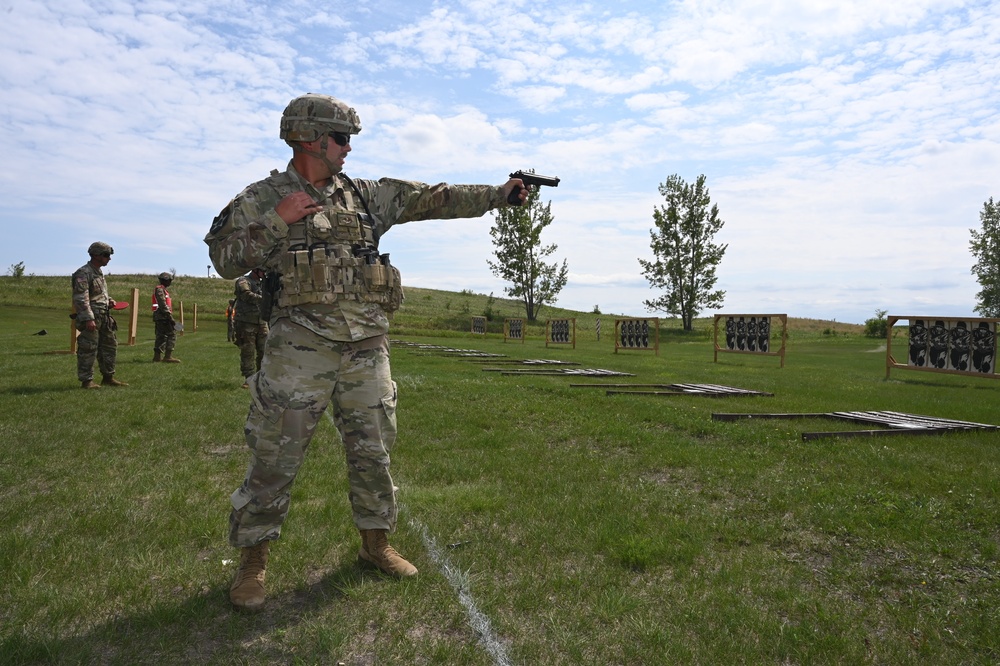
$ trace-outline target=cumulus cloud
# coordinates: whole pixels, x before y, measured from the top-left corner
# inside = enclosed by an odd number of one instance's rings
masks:
[[[598,301],[605,311],[637,312],[649,294],[635,258],[646,255],[657,185],[675,172],[691,182],[703,172],[726,225],[720,237],[730,248],[719,272],[733,306],[862,321],[876,304],[958,308],[970,315],[976,289],[969,274],[968,234],[1000,171],[1000,116],[991,94],[1000,82],[1000,15],[996,0],[921,0],[878,4],[860,0],[693,0],[588,6],[561,0],[545,7],[494,0],[440,0],[429,7],[399,0],[321,7],[299,0],[276,5],[261,0],[108,2],[39,0],[10,6],[0,30],[0,89],[6,104],[0,126],[0,187],[6,204],[0,219],[15,234],[6,264],[24,261],[32,273],[68,274],[94,235],[124,242],[119,270],[149,271],[167,264],[200,276],[207,260],[201,238],[215,213],[243,186],[286,164],[290,151],[276,136],[281,111],[291,97],[306,91],[334,93],[359,109],[365,127],[347,164],[354,176],[501,183],[514,168],[529,168],[564,179],[549,193],[556,221],[546,232],[570,265],[571,279],[561,301],[588,310]],[[394,256],[411,281],[440,285],[440,248],[459,255],[463,280],[500,291],[484,265],[491,252],[487,219],[468,223],[431,223],[395,230]],[[43,227],[54,241],[42,248],[18,239],[17,234]],[[917,265],[929,279],[908,279]]]

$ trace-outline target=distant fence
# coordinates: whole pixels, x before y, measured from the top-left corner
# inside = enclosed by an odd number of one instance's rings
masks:
[[[715,314],[714,319],[714,362],[718,361],[719,352],[746,353],[780,357],[780,367],[784,368],[787,333],[787,314]],[[774,352],[771,340],[774,322],[780,322],[780,348]],[[723,345],[719,341],[720,323],[725,320]]]
[[[990,318],[957,318],[889,315],[887,320],[886,365],[886,379],[894,368],[996,378],[997,326],[1000,319]],[[899,321],[907,321],[907,338],[906,363],[899,363],[893,356],[893,329]]]
[[[628,318],[615,320],[615,354],[621,349],[654,351],[658,356],[659,346],[659,318]]]

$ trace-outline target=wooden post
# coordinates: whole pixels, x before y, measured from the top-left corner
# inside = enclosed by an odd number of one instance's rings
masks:
[[[129,317],[128,338],[126,342],[128,346],[136,346],[136,338],[138,321],[139,299],[139,288],[133,288],[131,296],[130,305],[131,311],[128,316]]]
[[[889,379],[892,367],[896,364],[892,354],[892,348],[893,328],[898,319],[896,316],[888,316],[886,325],[887,329],[886,352],[886,379]]]

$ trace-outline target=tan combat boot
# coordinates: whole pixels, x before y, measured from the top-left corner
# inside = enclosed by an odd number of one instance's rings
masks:
[[[154,351],[153,362],[161,362],[162,358],[160,349],[155,349]]]
[[[113,375],[107,375],[103,377],[101,384],[103,386],[124,387],[129,385],[124,382],[114,379]]]
[[[181,363],[180,359],[174,358],[172,355],[172,351],[167,351],[163,358],[163,362],[168,363]]]
[[[269,553],[269,541],[264,541],[254,546],[242,548],[240,564],[230,588],[230,600],[237,609],[251,611],[259,610],[263,606],[266,596],[264,585],[266,569]]]
[[[92,380],[82,381],[82,389],[98,389],[101,387]]]
[[[359,551],[359,557],[364,560],[373,564],[385,573],[396,576],[403,577],[417,575],[418,569],[406,560],[388,544],[387,538],[388,530],[360,530],[362,545]]]

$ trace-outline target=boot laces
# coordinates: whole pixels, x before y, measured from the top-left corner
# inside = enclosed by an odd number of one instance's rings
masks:
[[[259,547],[254,547],[244,551],[239,569],[237,575],[237,585],[248,578],[260,579],[265,570],[264,553],[264,549]]]

